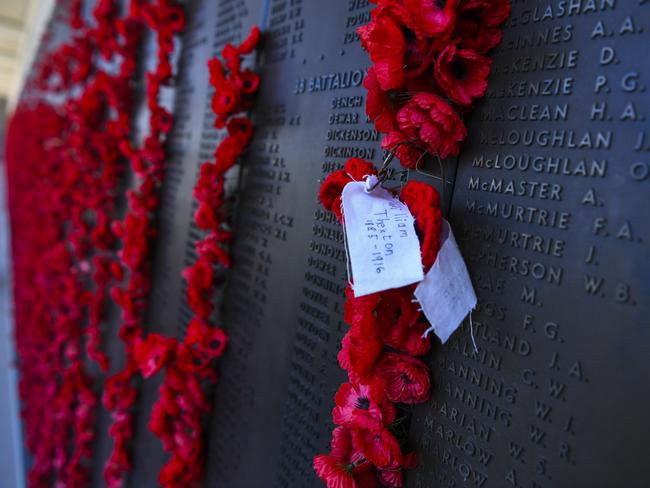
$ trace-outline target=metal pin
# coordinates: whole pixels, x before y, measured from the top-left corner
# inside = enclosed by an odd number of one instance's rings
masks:
[[[416,167],[415,168],[416,172],[424,176],[439,180],[442,182],[442,193],[441,197],[443,202],[447,202],[446,198],[447,188],[447,184],[451,184],[452,182],[446,179],[445,176],[444,164],[438,155],[435,155],[436,160],[437,159],[440,170],[441,177],[424,171],[420,169],[419,165],[422,158],[419,158],[416,163]]]
[[[350,287],[354,290],[354,286],[352,282],[352,278],[351,265],[349,254],[349,250],[345,225],[345,219],[343,203],[341,199],[341,206],[342,226],[344,241],[344,245],[346,253],[346,264],[347,280]]]
[[[477,353],[479,352],[477,347],[474,335],[473,328],[472,314],[471,310],[469,315],[470,327],[470,334],[473,344],[475,353]]]
[[[426,150],[424,150],[419,146],[417,145],[416,141],[402,141],[389,150],[387,156],[382,164],[382,166],[377,173],[378,181],[368,190],[371,191],[381,184],[388,178],[389,174],[388,170],[390,164],[395,157],[397,148],[403,145],[408,145],[415,148],[419,149],[423,151],[423,155],[426,154]],[[423,156],[419,157],[422,158]]]

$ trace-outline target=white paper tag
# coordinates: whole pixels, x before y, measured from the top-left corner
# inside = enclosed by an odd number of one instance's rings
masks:
[[[442,244],[435,262],[427,273],[424,279],[417,287],[414,294],[431,326],[424,334],[425,338],[432,330],[444,344],[454,331],[458,328],[469,312],[476,307],[477,299],[467,269],[448,222],[444,221],[441,238]]]
[[[422,280],[424,276],[419,241],[414,226],[414,220],[407,206],[391,193],[380,186],[370,190],[377,182],[376,176],[370,176],[363,182],[350,182],[344,188],[342,195],[342,203],[348,255],[352,270],[354,296],[358,297],[389,289],[402,287]]]

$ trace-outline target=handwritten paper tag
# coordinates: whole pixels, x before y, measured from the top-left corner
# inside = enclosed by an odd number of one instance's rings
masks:
[[[422,280],[424,276],[419,241],[414,226],[414,220],[407,206],[388,191],[378,186],[370,191],[377,181],[376,176],[369,176],[365,182],[350,182],[344,188],[342,195],[342,203],[348,255],[352,270],[354,296],[358,297],[389,289],[402,287]]]
[[[470,311],[476,307],[477,299],[466,267],[455,240],[449,223],[445,221],[443,226],[441,239],[442,245],[435,262],[422,281],[417,287],[414,294],[431,325],[424,333],[425,338],[432,330],[444,344],[451,335],[459,326]]]

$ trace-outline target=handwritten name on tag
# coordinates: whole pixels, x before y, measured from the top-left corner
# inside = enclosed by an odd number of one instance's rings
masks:
[[[342,194],[342,202],[348,257],[351,265],[354,296],[358,297],[389,289],[402,287],[422,280],[424,276],[419,241],[414,226],[414,220],[407,206],[387,190],[378,186],[371,190],[377,181],[376,177],[371,176],[364,182],[351,182],[346,185]]]
[[[449,223],[445,221],[443,227],[441,239],[442,245],[435,262],[425,276],[423,281],[417,286],[414,294],[431,326],[424,334],[425,338],[432,330],[444,344],[454,331],[458,328],[469,312],[476,307],[477,299],[465,263],[455,240]]]

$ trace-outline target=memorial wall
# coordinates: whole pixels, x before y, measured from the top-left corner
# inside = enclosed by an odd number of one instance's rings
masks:
[[[430,369],[432,388],[428,402],[408,407],[407,437],[419,463],[404,476],[406,488],[463,487],[527,488],[647,486],[650,392],[650,282],[648,198],[650,191],[650,2],[643,0],[513,0],[501,44],[490,53],[493,63],[486,96],[467,117],[468,135],[459,156],[439,161],[429,156],[417,170],[391,164],[386,187],[397,188],[414,179],[435,185],[467,265],[479,304],[444,346],[437,339],[424,360]],[[227,208],[234,213],[231,269],[218,271],[219,321],[230,337],[227,353],[218,361],[218,381],[209,420],[204,487],[323,487],[312,467],[314,454],[329,451],[334,395],[346,377],[336,358],[348,326],[342,320],[347,280],[344,232],[333,214],[324,210],[316,198],[321,182],[353,156],[381,165],[385,158],[380,135],[365,113],[366,91],[362,84],[370,62],[355,30],[370,20],[369,0],[187,0],[185,29],[178,40],[176,89],[170,96],[175,122],[167,140],[168,156],[157,217],[158,235],[154,248],[152,292],[146,330],[183,338],[192,317],[181,272],[196,259],[195,242],[203,236],[192,219],[197,207],[192,195],[201,162],[208,161],[223,134],[214,128],[207,60],[219,54],[226,43],[241,43],[254,23],[263,29],[263,41],[252,64],[261,72],[261,86],[251,116],[256,126],[254,138],[240,165],[227,173]],[[142,382],[136,408],[132,471],[127,486],[152,486],[167,456],[146,425],[161,379]],[[103,486],[102,468],[109,451],[108,414],[100,413],[92,485]],[[111,310],[111,327],[119,327],[119,313]],[[117,337],[106,346],[118,358]],[[154,56],[145,46],[142,56]]]
[[[646,358],[648,343],[648,314],[647,213],[641,209],[648,194],[648,66],[647,2],[521,2],[514,2],[501,45],[495,50],[493,71],[485,101],[469,120],[469,138],[460,155],[450,215],[480,300],[473,322],[479,353],[473,351],[467,331],[458,333],[429,359],[436,387],[429,404],[417,407],[410,434],[424,460],[409,480],[409,486],[510,486],[514,487],[643,486],[648,473],[642,448],[650,432],[642,417],[650,396]]]

